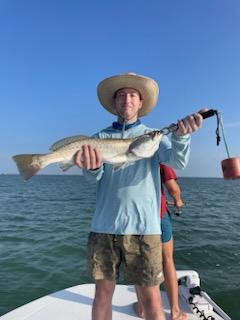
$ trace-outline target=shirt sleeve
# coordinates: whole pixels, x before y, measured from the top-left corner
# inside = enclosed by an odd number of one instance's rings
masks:
[[[168,165],[173,168],[175,169],[179,169],[181,170],[185,168],[189,160],[190,153],[190,149],[191,137],[189,134],[182,136],[178,136],[173,133],[170,141],[167,136],[163,136],[163,137],[158,150],[158,157],[159,163],[162,163]]]
[[[168,182],[167,181],[172,179],[177,180],[177,177],[175,171],[170,167],[163,164],[160,164],[161,174],[162,183]]]
[[[93,170],[89,170],[83,169],[83,175],[87,181],[91,181],[89,182],[96,180],[94,181],[99,181],[101,178],[104,172],[104,166],[103,164],[100,168]]]

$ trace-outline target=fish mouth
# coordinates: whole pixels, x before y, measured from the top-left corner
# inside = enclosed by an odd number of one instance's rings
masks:
[[[156,130],[152,131],[146,134],[152,138],[152,140],[156,137],[161,135],[162,134],[160,130]]]

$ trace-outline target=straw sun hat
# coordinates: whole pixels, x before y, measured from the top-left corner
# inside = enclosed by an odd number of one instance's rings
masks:
[[[122,88],[132,88],[139,91],[143,100],[143,105],[139,112],[140,117],[145,115],[151,111],[154,107],[156,105],[159,93],[159,89],[158,85],[155,80],[151,79],[151,78],[140,75],[133,73],[127,73],[123,74],[117,75],[105,79],[100,82],[97,88],[97,92],[99,100],[103,107],[108,111],[117,116],[114,106],[114,96],[115,92]]]

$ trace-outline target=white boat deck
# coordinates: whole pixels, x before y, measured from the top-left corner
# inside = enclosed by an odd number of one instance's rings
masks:
[[[14,310],[0,317],[1,320],[61,320],[91,320],[91,311],[94,294],[95,286],[94,284],[83,284],[50,294]],[[133,286],[117,285],[115,291],[113,298],[113,320],[139,319],[135,314],[133,308],[133,304],[136,300],[136,294]],[[181,309],[188,314],[188,319],[190,320],[205,319],[200,317],[200,313],[196,314],[196,307],[193,311],[192,305],[188,303],[187,299],[189,295],[189,291],[185,284],[184,286],[180,286],[180,293],[179,298]],[[231,319],[228,317],[222,317],[215,313],[209,303],[204,298],[198,297],[194,301],[200,310],[204,310],[206,318],[211,319],[220,320]],[[165,292],[161,292],[166,318],[167,320],[170,319],[170,311],[167,297]],[[211,316],[215,318],[210,318]]]

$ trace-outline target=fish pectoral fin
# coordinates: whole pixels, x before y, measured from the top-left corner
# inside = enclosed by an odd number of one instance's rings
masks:
[[[141,158],[146,158],[151,157],[154,153],[154,152],[151,146],[151,141],[149,137],[147,136],[142,136],[138,139],[137,139],[130,144],[129,149],[129,153],[133,154],[134,155],[138,158],[143,159]]]
[[[116,163],[112,164],[112,167],[115,172],[117,170],[124,166],[125,162],[121,162],[123,163]]]
[[[73,162],[65,161],[61,161],[63,162],[59,162],[58,164],[61,169],[61,170],[65,172],[66,171],[75,165],[74,164]]]

